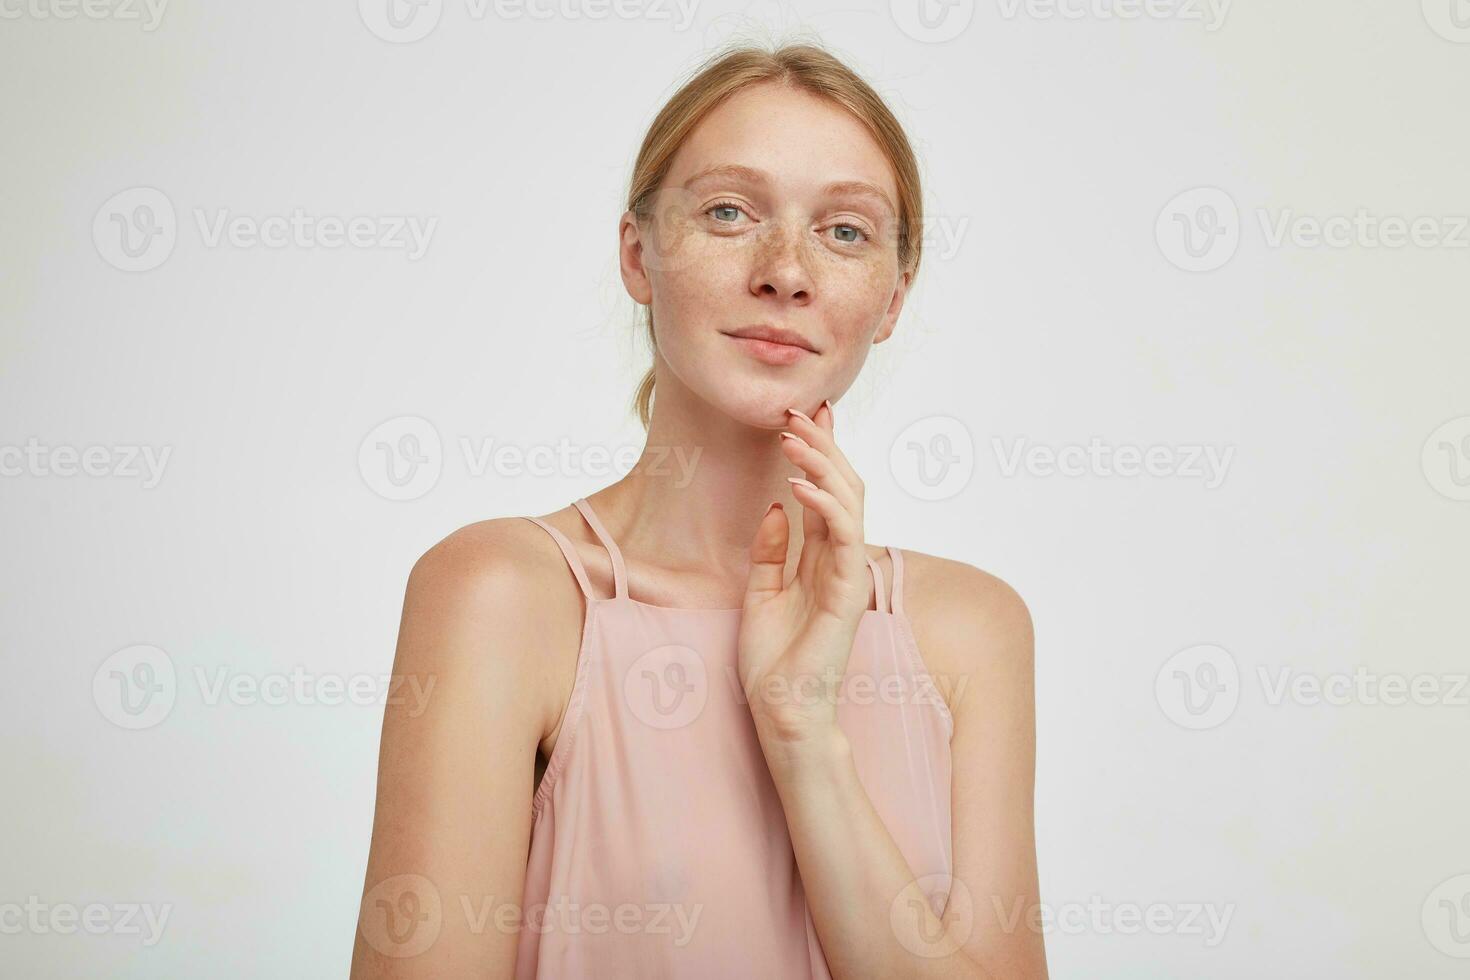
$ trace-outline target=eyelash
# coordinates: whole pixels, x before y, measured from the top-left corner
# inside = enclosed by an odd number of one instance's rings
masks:
[[[855,224],[844,222],[831,227],[845,227],[850,228],[862,236],[862,240],[855,242],[838,242],[843,245],[858,245],[866,243],[871,237],[864,229]],[[718,209],[729,208],[744,212],[744,208],[738,203],[731,201],[717,201],[705,209],[706,214]],[[717,222],[726,224],[730,222]]]

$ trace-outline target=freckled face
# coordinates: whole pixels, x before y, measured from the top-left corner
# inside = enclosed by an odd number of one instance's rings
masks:
[[[871,347],[892,333],[909,277],[900,274],[897,255],[897,188],[890,164],[866,128],[842,108],[810,94],[767,83],[742,91],[705,117],[678,150],[656,200],[654,216],[634,231],[624,225],[625,246],[637,239],[631,262],[625,250],[624,279],[636,302],[651,304],[659,352],[668,369],[694,394],[747,424],[784,428],[788,405],[810,412],[825,398],[837,399],[857,376]],[[793,332],[809,349],[733,337],[735,331],[762,325]]]

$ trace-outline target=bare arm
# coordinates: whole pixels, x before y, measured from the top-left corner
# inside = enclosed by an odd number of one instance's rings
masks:
[[[975,687],[953,703],[951,822],[954,865],[951,881],[919,883],[858,778],[850,743],[837,722],[836,706],[824,697],[751,697],[749,703],[762,750],[780,797],[813,922],[835,980],[877,977],[964,980],[993,977],[1045,978],[1046,968],[1040,934],[1019,930],[1006,919],[994,926],[984,916],[996,907],[1020,905],[1022,923],[1037,901],[1032,805],[1034,762],[1033,638],[1029,613],[1017,594],[998,579],[963,563],[938,560],[941,576],[915,575],[923,633],[915,636],[945,674],[969,679]],[[793,480],[792,493],[801,504],[804,535],[795,579],[785,581],[790,526],[782,508],[773,506],[764,514],[751,543],[751,568],[740,630],[739,663],[748,688],[809,691],[810,678],[841,677],[847,668],[867,586],[862,522],[864,485],[834,440],[832,407],[826,401],[812,418],[792,409],[782,451],[809,479]],[[925,896],[948,891],[940,918]]]
[[[427,552],[412,570],[406,593],[394,669],[399,691],[428,691],[427,697],[389,698],[382,731],[376,811],[351,974],[353,980],[428,978],[511,977],[517,950],[517,924],[527,857],[537,744],[547,728],[547,644],[567,641],[562,629],[548,630],[547,623],[577,625],[551,608],[560,592],[536,587],[535,564],[512,559],[526,533],[545,534],[528,523],[500,520],[464,528]]]
[[[1026,925],[1039,901],[1032,813],[1034,750],[1033,644],[1030,617],[1020,598],[1001,581],[968,566],[948,562],[944,593],[928,596],[922,644],[936,651],[931,663],[943,663],[967,677],[966,686],[948,685],[963,692],[954,705],[952,814],[955,867],[943,920],[932,913],[909,867],[858,780],[849,745],[838,729],[793,744],[767,745],[767,758],[781,798],[796,855],[826,958],[836,980],[878,976],[925,978],[1046,978],[1043,937]]]
[[[952,816],[956,889],[962,884],[969,894],[972,920],[963,948],[971,958],[998,977],[1044,979],[1047,975],[1043,937],[1037,918],[1040,902],[1034,823],[1035,728],[1034,637],[1032,620],[1023,599],[1003,580],[959,562],[943,561],[916,586],[924,619],[915,621],[918,643],[935,651],[932,663],[953,676],[935,678],[952,692],[955,727],[953,738]]]

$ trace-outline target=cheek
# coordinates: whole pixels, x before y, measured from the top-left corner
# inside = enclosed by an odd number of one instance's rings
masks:
[[[866,340],[877,330],[888,308],[897,280],[897,257],[876,249],[843,255],[815,244],[809,251],[811,257],[808,264],[819,296],[824,319],[830,330],[844,338],[855,341]]]
[[[652,282],[656,308],[666,305],[669,309],[688,311],[691,300],[703,299],[707,303],[713,289],[746,282],[750,263],[747,249],[742,249],[736,240],[705,234],[693,220],[682,214],[672,214],[666,217],[653,238],[651,249],[644,249],[644,263]]]
[[[842,304],[846,308],[867,310],[874,318],[881,317],[896,281],[894,260],[884,255],[858,258],[849,258],[831,267],[826,283],[829,301]]]

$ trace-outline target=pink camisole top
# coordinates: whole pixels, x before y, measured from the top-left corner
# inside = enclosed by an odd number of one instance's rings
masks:
[[[630,599],[623,556],[585,497],[572,502],[610,555],[615,594],[597,597],[573,545],[562,532],[531,516],[559,545],[587,601],[575,678],[555,745],[534,797],[515,977],[530,978],[831,980],[804,894],[782,806],[763,756],[735,666],[741,609],[664,607]],[[923,663],[902,604],[903,552],[889,545],[894,581],[890,604],[879,565],[870,559],[875,600],[860,622],[837,710],[863,787],[922,887],[952,873],[950,790],[952,717]],[[937,909],[943,898],[925,889]]]

